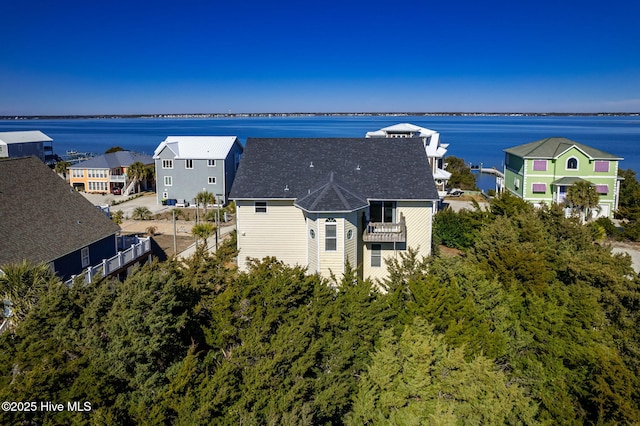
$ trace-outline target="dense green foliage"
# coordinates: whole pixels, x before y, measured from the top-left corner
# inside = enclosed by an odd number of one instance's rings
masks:
[[[11,287],[35,289],[15,329],[0,336],[0,401],[91,401],[92,412],[0,412],[0,424],[392,424],[636,424],[640,422],[640,281],[627,256],[613,255],[608,247],[594,243],[593,230],[577,219],[565,219],[560,208],[536,209],[516,198],[504,194],[493,201],[490,209],[437,214],[434,231],[443,243],[454,245],[464,252],[462,256],[421,259],[411,250],[391,262],[389,278],[380,284],[384,293],[349,269],[336,287],[300,268],[290,268],[271,258],[253,262],[249,273],[239,273],[228,266],[235,255],[235,242],[227,242],[212,257],[201,252],[184,263],[172,261],[147,265],[121,283],[110,279],[71,288],[49,280],[47,286],[29,284],[30,273],[18,274]]]
[[[446,170],[452,174],[448,182],[449,187],[454,188],[458,188],[472,190],[476,190],[476,178],[469,166],[465,164],[464,159],[453,156],[448,156],[445,161],[447,165]]]

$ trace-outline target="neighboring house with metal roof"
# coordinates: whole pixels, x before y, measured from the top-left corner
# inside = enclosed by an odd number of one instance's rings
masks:
[[[9,264],[25,261],[49,264],[61,278],[66,279],[82,272],[84,268],[96,264],[116,254],[116,234],[120,228],[103,213],[80,194],[74,191],[52,170],[35,157],[0,160],[0,269]]]
[[[76,190],[83,191],[90,193],[128,193],[135,189],[136,183],[127,177],[128,167],[135,162],[139,162],[147,166],[154,166],[154,159],[148,155],[136,153],[129,151],[118,151],[111,153],[105,154],[91,158],[73,165],[69,167],[70,183]]]
[[[44,164],[53,164],[54,160],[53,147],[53,141],[51,138],[40,131],[35,130],[33,131],[22,131],[0,132],[0,158],[13,158],[31,156],[35,156],[41,160]]]
[[[560,204],[565,201],[567,189],[578,180],[586,180],[594,185],[599,195],[599,217],[613,218],[613,213],[618,207],[619,192],[618,163],[622,158],[562,137],[552,137],[505,149],[505,188],[514,194],[537,205],[556,203]]]
[[[421,127],[408,123],[401,123],[386,127],[379,130],[365,133],[367,138],[412,138],[417,137],[422,138],[432,174],[437,188],[441,197],[445,197],[447,183],[451,176],[451,173],[445,170],[446,166],[444,159],[449,144],[440,143],[440,134],[436,131]]]
[[[194,203],[197,193],[205,191],[214,194],[216,198],[216,204],[226,204],[230,190],[236,174],[243,148],[236,136],[168,136],[156,149],[153,156],[156,167],[156,185],[158,197],[158,203],[168,199],[179,199]]]
[[[356,138],[250,138],[247,142],[230,197],[236,204],[238,263],[240,270],[247,270],[248,259],[274,256],[287,264],[305,266],[309,272],[328,277],[333,273],[339,278],[348,263],[358,270],[361,277],[379,279],[387,276],[387,261],[412,248],[422,256],[431,255],[432,219],[439,198],[432,176],[425,172],[429,165],[422,138],[397,140]]]

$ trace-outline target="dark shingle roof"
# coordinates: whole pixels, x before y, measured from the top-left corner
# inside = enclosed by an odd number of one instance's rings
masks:
[[[35,157],[0,160],[0,265],[27,260],[37,263],[42,262],[49,262],[116,233],[120,228],[80,194],[73,191],[70,186],[53,171]]]
[[[316,211],[345,211],[345,207],[359,208],[365,199],[390,200],[437,200],[438,194],[430,170],[422,139],[415,138],[249,138],[232,188],[230,199],[295,199],[301,208]]]
[[[140,162],[146,165],[154,164],[153,157],[148,155],[136,153],[129,151],[116,151],[118,152],[109,153],[94,157],[85,161],[80,162],[68,168],[71,169],[88,169],[92,168],[99,169],[124,167],[128,167],[135,162]]]
[[[583,151],[585,154],[594,159],[617,160],[622,160],[622,158],[613,155],[563,137],[552,137],[505,149],[504,151],[522,158],[543,158],[548,159],[555,158],[569,149],[574,146]]]
[[[368,202],[364,197],[359,195],[348,189],[346,185],[336,179],[334,172],[331,172],[323,184],[314,190],[309,190],[308,195],[304,196],[296,201],[295,204],[302,209],[309,212],[320,212],[324,211],[339,212],[347,212],[357,210],[368,206]]]

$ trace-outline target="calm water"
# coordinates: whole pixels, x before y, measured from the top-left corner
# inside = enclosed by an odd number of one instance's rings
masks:
[[[221,118],[193,119],[83,119],[61,120],[0,120],[0,131],[40,130],[52,138],[55,153],[62,156],[69,150],[100,153],[113,146],[121,146],[126,149],[151,154],[160,142],[170,135],[236,135],[244,143],[248,137],[363,137],[366,132],[402,122],[406,122],[439,131],[443,143],[449,143],[448,154],[464,158],[467,162],[501,169],[503,164],[503,150],[509,147],[553,136],[563,136],[622,157],[621,167],[640,171],[640,117],[436,117],[414,116],[382,117],[367,117]]]

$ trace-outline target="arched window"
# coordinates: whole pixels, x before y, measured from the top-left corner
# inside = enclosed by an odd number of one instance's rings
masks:
[[[574,157],[572,157],[567,160],[567,164],[566,166],[567,170],[574,170],[578,169],[578,160]]]

